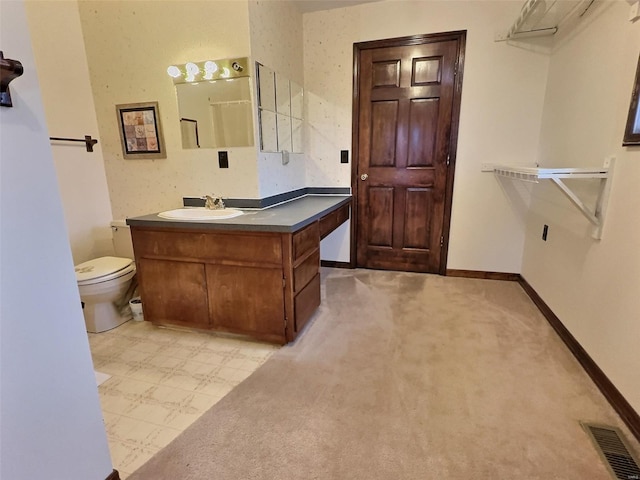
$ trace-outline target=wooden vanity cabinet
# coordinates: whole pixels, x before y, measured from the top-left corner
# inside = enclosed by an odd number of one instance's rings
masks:
[[[130,225],[145,319],[157,325],[171,325],[249,335],[257,339],[284,344],[294,340],[307,323],[320,304],[320,240],[349,218],[349,205],[345,204],[294,232],[266,232],[240,229],[232,230],[168,226],[160,222]]]
[[[143,303],[145,319],[160,325],[175,325],[200,329],[217,330],[250,335],[263,340],[286,343],[283,315],[285,302],[282,234],[257,232],[202,230],[131,226],[131,230],[138,273],[139,288]]]
[[[320,238],[348,218],[348,209],[340,208],[303,228],[293,233],[200,229],[153,226],[130,226],[138,273],[139,288],[142,299],[145,319],[159,325],[171,325],[249,335],[255,338],[283,344],[294,340],[320,304]]]

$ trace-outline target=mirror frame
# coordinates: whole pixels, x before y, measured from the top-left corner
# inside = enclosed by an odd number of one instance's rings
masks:
[[[623,139],[623,146],[640,146],[640,104],[639,100],[640,94],[640,55],[639,55],[634,84],[631,99],[628,116]],[[637,125],[639,127],[634,129]]]

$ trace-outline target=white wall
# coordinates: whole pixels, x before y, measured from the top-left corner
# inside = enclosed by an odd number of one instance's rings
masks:
[[[302,19],[302,15],[292,1],[252,1],[248,3],[252,59],[299,85],[304,85]],[[258,172],[260,197],[266,197],[305,187],[306,155],[296,154],[289,155],[289,164],[282,165],[282,156],[278,153],[264,153],[258,151]]]
[[[75,1],[30,1],[25,4],[30,28],[33,48],[40,77],[46,79],[41,86],[48,127],[49,136],[79,138],[89,135],[99,140],[92,153],[87,152],[83,144],[53,142],[52,147],[54,160],[73,257],[76,264],[105,255],[113,255],[112,233],[110,227],[112,216],[103,158],[91,87],[77,4]]]
[[[530,215],[527,219],[526,239],[523,258],[522,275],[534,288],[636,410],[640,413],[640,361],[637,354],[640,337],[640,232],[638,182],[640,178],[640,147],[621,147],[622,139],[640,47],[640,21],[633,24],[628,21],[629,5],[623,1],[597,3],[586,25],[559,39],[551,60],[547,92],[545,100],[539,163],[545,166],[601,166],[605,156],[617,156],[612,187],[602,240],[591,239],[589,222],[552,186],[542,183],[534,188]],[[582,188],[576,183],[584,200],[591,206],[596,205],[592,187]],[[548,241],[544,243],[540,237],[544,223],[549,225]]]
[[[1,266],[0,343],[0,477],[9,480],[60,478],[71,480],[104,480],[112,471],[107,442],[89,350],[59,193],[24,7],[21,1],[2,1],[0,5],[0,40],[5,57],[23,62],[25,74],[11,83],[14,108],[0,107],[0,262]]]
[[[258,198],[259,194],[256,147],[228,148],[230,169],[219,169],[217,149],[182,149],[177,100],[174,86],[166,71],[168,66],[193,61],[250,56],[248,9],[246,0],[206,1],[82,1],[78,3],[98,121],[113,214],[117,218],[140,215],[181,206],[183,197],[213,193],[226,197]],[[153,160],[124,160],[122,154],[115,105],[150,101],[158,101],[168,158]]]
[[[399,1],[376,2],[353,7],[303,15],[307,127],[307,184],[314,186],[350,186],[351,164],[340,164],[340,149],[351,149],[352,78],[353,72],[353,43],[364,41],[446,31],[467,30],[467,39],[448,263],[448,268],[519,273],[524,239],[523,210],[526,206],[528,192],[522,192],[524,199],[521,205],[511,202],[509,194],[493,175],[480,172],[482,163],[535,163],[549,57],[539,48],[522,48],[494,42],[494,34],[509,27],[520,11],[521,2],[427,1]],[[344,251],[349,236],[344,232],[340,251]]]

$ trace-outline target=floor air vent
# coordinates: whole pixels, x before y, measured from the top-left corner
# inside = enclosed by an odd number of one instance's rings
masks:
[[[618,428],[609,426],[581,422],[581,424],[592,440],[597,450],[603,459],[614,479],[627,480],[640,480],[640,468],[637,461],[624,437]]]

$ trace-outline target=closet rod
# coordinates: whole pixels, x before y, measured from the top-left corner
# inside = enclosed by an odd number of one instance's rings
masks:
[[[87,153],[88,152],[93,152],[93,146],[98,143],[98,140],[94,139],[90,135],[85,135],[83,139],[64,138],[60,137],[50,137],[50,140],[56,141],[79,142],[85,143]]]

